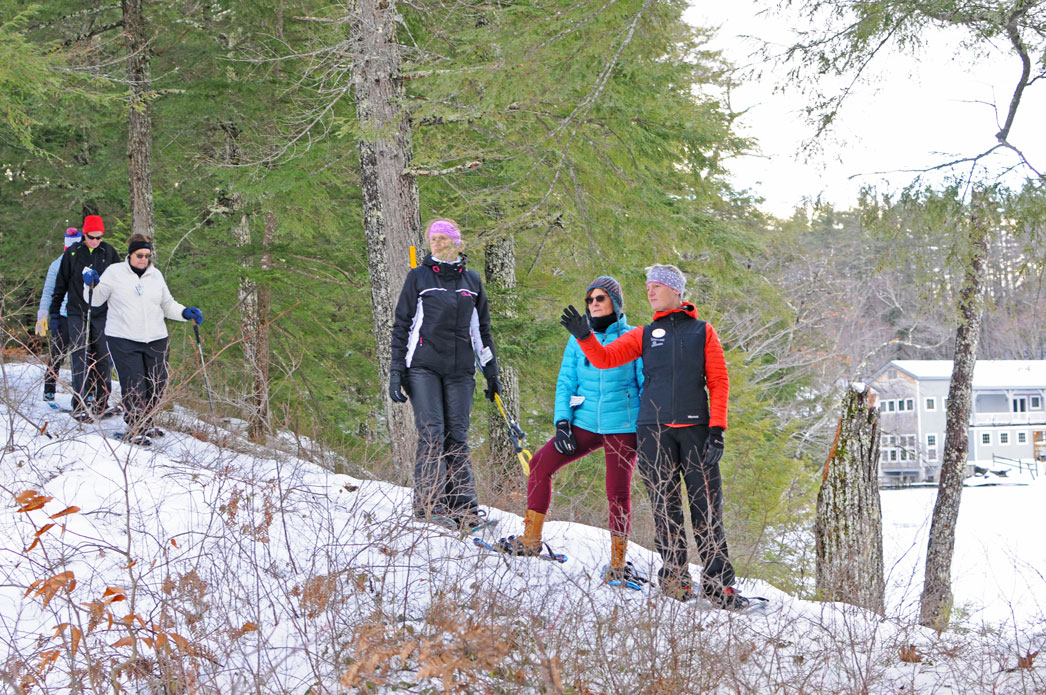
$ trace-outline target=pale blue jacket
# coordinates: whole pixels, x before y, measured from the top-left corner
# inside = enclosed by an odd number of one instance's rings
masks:
[[[566,345],[557,382],[554,421],[566,420],[574,426],[599,434],[618,434],[635,432],[640,401],[639,397],[643,382],[643,364],[641,359],[610,369],[597,369],[587,360],[575,338],[571,336]],[[626,323],[625,314],[619,314],[619,319],[604,332],[592,331],[601,344],[612,342],[633,328]],[[582,402],[572,406],[571,399]]]
[[[39,311],[45,312],[49,310],[56,284],[58,274],[62,259],[61,254],[57,259],[52,262],[49,267],[46,276],[39,307]],[[60,315],[67,318],[67,296],[63,298],[60,310]]]

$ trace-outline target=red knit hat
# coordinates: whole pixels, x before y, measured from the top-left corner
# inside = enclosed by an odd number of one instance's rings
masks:
[[[84,234],[100,232],[104,234],[104,224],[100,215],[89,215],[84,218],[83,230]]]

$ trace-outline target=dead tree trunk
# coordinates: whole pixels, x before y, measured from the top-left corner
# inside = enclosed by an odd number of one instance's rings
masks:
[[[972,383],[976,361],[984,299],[983,287],[990,226],[989,196],[983,189],[975,189],[970,204],[968,256],[963,284],[959,294],[959,324],[957,329],[952,372],[947,405],[945,443],[936,501],[931,524],[920,609],[920,624],[942,631],[948,627],[953,599],[950,574],[964,473],[967,462]]]
[[[516,287],[514,241],[511,237],[505,236],[490,241],[485,248],[485,277],[492,310],[507,317],[515,316],[513,294]],[[488,413],[488,426],[491,463],[500,471],[515,472],[519,465],[504,419],[495,405],[491,403]],[[502,354],[498,354],[498,362],[500,371],[501,399],[506,411],[518,421],[520,408],[519,380],[517,371],[509,364]]]
[[[884,581],[881,508],[877,481],[880,441],[879,412],[875,407],[875,394],[867,385],[861,389],[849,388],[843,398],[842,413],[835,439],[825,465],[821,489],[818,495],[815,531],[817,564],[816,571],[817,591],[822,600],[845,602],[883,614],[884,608]]]
[[[129,178],[130,192],[131,232],[145,235],[149,240],[154,238],[153,211],[153,195],[151,181],[151,115],[150,96],[151,86],[149,49],[146,24],[143,12],[143,0],[122,0],[125,45],[127,52],[127,76],[130,89],[130,102],[128,132]]]
[[[359,126],[363,135],[359,141],[364,227],[367,244],[376,346],[376,359],[393,459],[401,474],[401,482],[408,480],[412,471],[416,436],[410,404],[394,404],[386,393],[391,359],[391,334],[395,305],[409,266],[409,247],[421,245],[421,230],[417,182],[410,173],[412,158],[410,117],[404,106],[404,94],[400,80],[401,56],[396,34],[396,4],[391,0],[358,0],[353,6],[353,15],[349,24],[353,58],[353,83]]]

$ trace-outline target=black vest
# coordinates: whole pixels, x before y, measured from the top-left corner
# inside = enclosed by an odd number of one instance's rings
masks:
[[[695,319],[681,312],[673,312],[644,327],[642,352],[644,380],[637,424],[666,424],[707,425],[709,421],[709,409],[705,373],[705,356],[706,322]]]

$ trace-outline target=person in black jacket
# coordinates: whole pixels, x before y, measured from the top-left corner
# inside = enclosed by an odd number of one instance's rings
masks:
[[[83,289],[83,272],[89,268],[100,274],[111,265],[120,261],[115,248],[103,241],[104,223],[99,215],[89,215],[84,218],[83,231],[84,239],[64,251],[59,269],[49,312],[53,316],[60,312],[62,301],[67,296],[67,327],[69,344],[72,349],[73,418],[85,421],[105,414],[110,393],[111,365],[104,338],[107,306],[89,308]]]
[[[492,402],[500,388],[490,329],[489,309],[486,294],[478,273],[466,268],[467,257],[462,252],[461,232],[452,220],[436,219],[425,229],[431,251],[419,266],[408,273],[397,304],[392,332],[389,395],[395,403],[411,400],[419,437],[414,472],[414,515],[420,518],[447,517],[461,528],[474,528],[482,523],[469,454],[467,438],[475,383],[475,364],[478,360],[487,383],[485,394]]]

